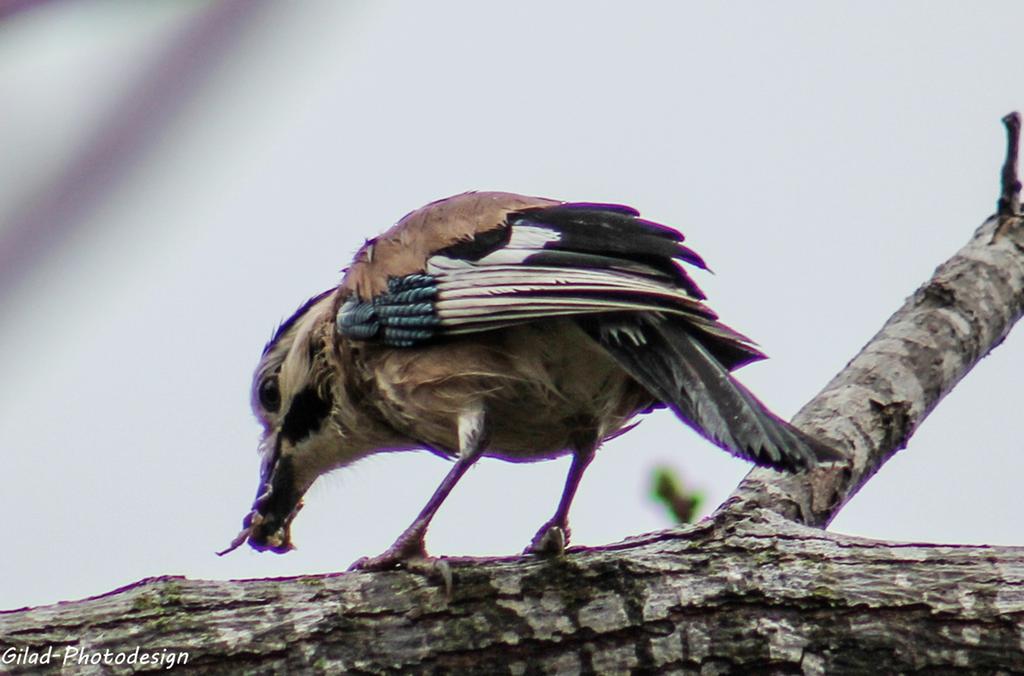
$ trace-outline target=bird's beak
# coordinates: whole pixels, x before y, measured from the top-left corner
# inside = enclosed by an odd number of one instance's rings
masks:
[[[277,439],[273,446],[273,451],[263,466],[259,487],[252,509],[244,518],[242,530],[224,551],[218,552],[221,557],[242,545],[246,540],[255,550],[285,553],[294,548],[290,534],[290,525],[301,508],[303,490],[297,485],[292,454],[282,452],[281,440]]]

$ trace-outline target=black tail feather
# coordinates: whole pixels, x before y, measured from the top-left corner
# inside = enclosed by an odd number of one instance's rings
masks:
[[[641,384],[668,406],[686,423],[721,448],[758,464],[788,471],[800,471],[821,462],[842,460],[840,453],[797,429],[771,412],[745,387],[733,378],[712,352],[681,320],[643,313],[580,320],[581,325]]]

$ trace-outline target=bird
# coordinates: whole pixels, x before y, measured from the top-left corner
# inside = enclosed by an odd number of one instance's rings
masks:
[[[312,297],[279,327],[264,349],[252,380],[252,407],[263,428],[258,495],[226,554],[247,541],[255,550],[283,553],[293,548],[290,529],[306,492],[319,476],[377,453],[425,449],[454,462],[414,521],[383,554],[358,560],[353,569],[386,570],[428,559],[424,540],[432,518],[465,472],[482,456],[528,463],[571,454],[571,463],[558,505],[527,546],[526,554],[559,556],[570,538],[569,511],[581,479],[602,443],[631,429],[640,415],[665,407],[710,442],[735,456],[788,473],[843,459],[842,453],[777,417],[730,372],[765,357],[752,340],[720,322],[690,272],[709,268],[677,230],[642,218],[636,209],[618,204],[571,202],[499,192],[468,192],[426,204],[362,246],[336,286]]]

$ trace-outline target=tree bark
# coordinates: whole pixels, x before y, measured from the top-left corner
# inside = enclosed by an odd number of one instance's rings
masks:
[[[578,552],[557,561],[454,559],[452,596],[423,576],[401,572],[345,574],[233,582],[156,578],[92,599],[0,615],[0,644],[54,648],[50,668],[58,670],[69,645],[88,655],[133,651],[136,645],[156,654],[188,653],[185,666],[200,673],[278,673],[307,670],[323,673],[436,673],[517,674],[661,672],[714,674],[736,672],[816,674],[925,671],[1024,672],[1024,548],[895,544],[837,535],[792,522],[768,510],[759,510],[740,521],[721,523],[708,520],[695,526],[643,536],[616,545]],[[103,673],[129,671],[130,665],[101,665]]]
[[[942,546],[871,541],[819,531],[906,441],[937,404],[983,356],[1000,344],[1024,311],[1024,237],[1015,164],[1018,117],[1006,117],[1010,140],[999,212],[984,223],[961,251],[941,266],[846,367],[795,417],[795,424],[847,451],[850,461],[795,476],[755,469],[712,517],[696,525],[647,535],[599,548],[576,548],[560,559],[449,559],[452,587],[410,572],[359,573],[223,582],[156,577],[92,599],[0,614],[0,670],[31,672],[74,666],[76,674],[162,670],[171,663],[204,673],[274,673],[301,670],[336,673],[550,673],[654,671],[709,674],[749,671],[764,673],[966,672],[1024,672],[1024,547]]]

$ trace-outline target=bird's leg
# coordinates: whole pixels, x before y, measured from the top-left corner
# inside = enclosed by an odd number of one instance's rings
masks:
[[[350,570],[382,570],[391,569],[417,560],[421,562],[427,558],[424,540],[430,522],[444,501],[463,475],[479,458],[486,447],[486,438],[484,424],[483,406],[476,405],[459,416],[458,429],[460,448],[459,457],[414,521],[384,553],[374,557],[363,557],[351,565]]]
[[[568,514],[579,484],[584,473],[594,456],[595,448],[592,444],[576,448],[558,506],[553,516],[539,530],[523,553],[545,556],[557,556],[563,553],[570,536],[570,530],[568,526]]]

